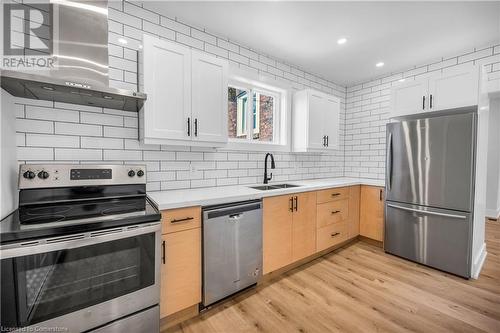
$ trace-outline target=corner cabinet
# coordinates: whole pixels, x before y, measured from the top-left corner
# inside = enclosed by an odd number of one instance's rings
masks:
[[[384,188],[380,187],[361,185],[360,200],[359,235],[381,242],[383,242],[384,234]]]
[[[177,43],[145,35],[143,39],[143,47],[140,65],[142,69],[141,83],[144,91],[147,95],[147,99],[140,113],[140,135],[141,141],[147,144],[192,145],[219,147],[227,144],[227,111],[228,65],[227,61],[205,53],[193,50]]]
[[[477,105],[479,93],[479,71],[477,66],[457,66],[457,67],[427,78],[405,82],[398,82],[391,90],[391,117],[397,117],[435,111]]]
[[[293,152],[326,152],[338,149],[339,145],[340,99],[336,97],[317,91],[309,89],[305,89],[294,94],[293,101],[293,111],[292,122],[293,126],[292,145]]]

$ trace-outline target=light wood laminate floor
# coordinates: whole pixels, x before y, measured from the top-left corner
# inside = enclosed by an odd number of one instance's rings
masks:
[[[494,332],[500,332],[500,222],[488,221],[486,232],[488,256],[480,278],[469,281],[386,254],[380,248],[361,242],[340,249],[283,275],[280,279],[267,283],[197,317],[171,328],[167,332],[225,332],[229,333],[246,332]]]

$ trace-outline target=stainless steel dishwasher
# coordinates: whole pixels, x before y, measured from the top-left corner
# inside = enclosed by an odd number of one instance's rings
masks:
[[[256,283],[262,275],[262,211],[261,200],[242,202],[231,204],[207,207],[203,209],[203,306],[208,306]]]

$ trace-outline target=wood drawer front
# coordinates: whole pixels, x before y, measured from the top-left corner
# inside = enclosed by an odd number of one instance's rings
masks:
[[[337,223],[317,229],[317,251],[321,251],[328,248],[338,244],[348,239],[348,226],[346,221],[341,223]]]
[[[338,188],[334,188],[326,190],[322,190],[317,192],[317,203],[323,203],[348,198],[349,194],[349,187],[342,187]]]
[[[317,205],[317,229],[335,223],[342,222],[346,221],[349,217],[349,199],[343,199]]]
[[[163,234],[181,231],[201,227],[201,209],[200,205],[195,207],[191,207],[176,209],[162,211],[162,232]]]

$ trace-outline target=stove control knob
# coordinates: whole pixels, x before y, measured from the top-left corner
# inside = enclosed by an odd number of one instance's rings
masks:
[[[140,177],[144,176],[144,171],[143,170],[139,170],[137,173],[137,176]]]
[[[36,176],[34,172],[30,171],[26,171],[25,173],[24,171],[23,177],[27,179],[32,179],[36,177],[34,176]]]
[[[45,171],[41,171],[38,173],[38,177],[41,179],[47,179],[49,177],[49,173]]]
[[[135,171],[131,170],[128,172],[128,176],[130,177],[134,177],[135,175]]]

